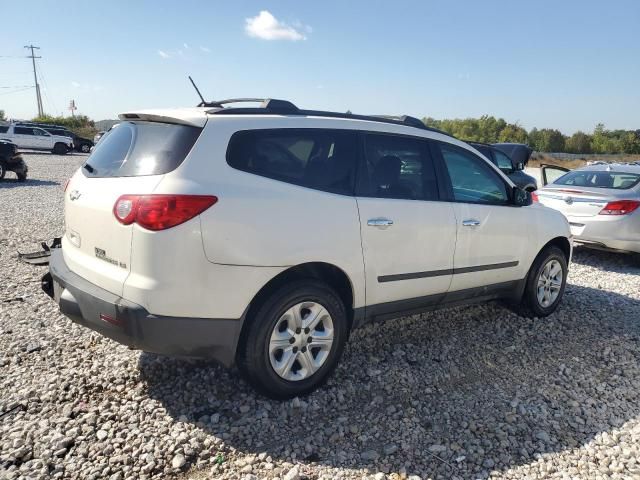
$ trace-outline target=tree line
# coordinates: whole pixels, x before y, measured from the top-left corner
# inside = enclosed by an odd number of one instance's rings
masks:
[[[478,118],[436,120],[430,117],[424,118],[423,122],[428,126],[442,130],[453,135],[459,139],[487,143],[509,142],[529,144],[535,151],[544,152],[587,154],[591,153],[604,154],[640,154],[640,130],[607,130],[603,124],[598,124],[592,133],[587,133],[579,131],[570,136],[563,135],[559,130],[546,128],[540,129],[534,128],[528,131],[516,123],[509,123],[502,119],[486,115]]]

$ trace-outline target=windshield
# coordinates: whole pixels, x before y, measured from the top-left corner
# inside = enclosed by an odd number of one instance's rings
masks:
[[[189,126],[150,122],[122,122],[103,137],[83,167],[84,174],[93,177],[120,177],[166,174],[178,167],[188,154],[203,129]]]
[[[589,187],[615,189],[629,189],[640,183],[640,174],[624,172],[596,171],[591,171],[580,170],[568,172],[553,182],[554,185],[563,185],[581,187]]]

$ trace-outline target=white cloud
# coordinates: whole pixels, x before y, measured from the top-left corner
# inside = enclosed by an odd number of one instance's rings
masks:
[[[208,47],[202,46],[200,46],[200,50],[205,53],[210,53],[211,51]]]
[[[187,43],[183,43],[184,49],[188,49],[187,50],[190,48],[188,44]]]
[[[78,88],[82,85],[80,83],[76,81],[72,81],[71,84],[74,88]]]
[[[306,40],[306,36],[295,28],[277,20],[269,11],[263,10],[257,16],[245,19],[245,31],[248,36],[265,40],[286,40],[293,41]],[[308,27],[304,27],[305,30],[309,31]]]
[[[157,52],[159,56],[165,59],[170,58],[170,55],[164,51],[162,50],[158,50]]]

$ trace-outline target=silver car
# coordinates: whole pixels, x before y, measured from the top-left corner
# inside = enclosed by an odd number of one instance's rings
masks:
[[[640,164],[595,164],[570,171],[561,167],[546,165],[541,166],[544,187],[536,192],[539,202],[562,212],[568,219],[575,242],[595,248],[640,253]]]

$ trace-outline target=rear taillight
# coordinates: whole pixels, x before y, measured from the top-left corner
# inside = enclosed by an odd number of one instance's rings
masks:
[[[625,215],[634,211],[640,206],[640,201],[632,200],[621,200],[607,203],[603,209],[598,213],[601,215]]]
[[[198,215],[217,202],[218,198],[214,196],[196,195],[170,195],[159,194],[155,195],[124,195],[118,198],[113,209],[114,215],[119,222],[125,225],[136,223],[146,229],[155,231],[167,229],[185,222]]]
[[[531,198],[533,202],[539,202],[539,199],[538,194],[532,191],[531,194]]]

